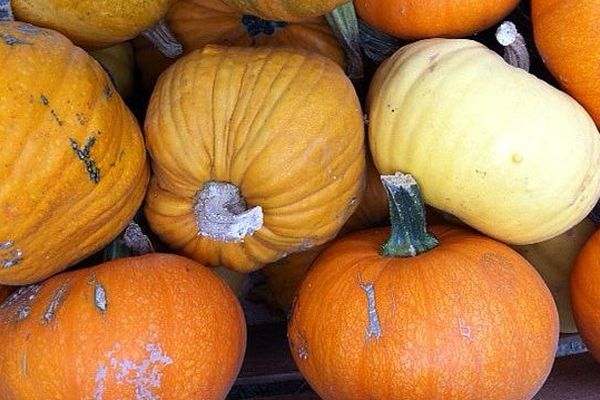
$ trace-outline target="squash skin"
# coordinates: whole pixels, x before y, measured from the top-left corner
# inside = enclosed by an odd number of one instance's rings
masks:
[[[600,83],[597,78],[599,70],[597,61],[600,57],[600,50],[597,45],[600,36],[597,29],[597,22],[600,17],[600,2],[591,0],[578,0],[566,2],[553,0],[531,0],[531,12],[535,44],[546,66],[563,89],[570,94],[584,106],[594,119],[598,126],[600,122]]]
[[[288,254],[317,246],[333,238],[355,209],[364,188],[365,170],[364,131],[361,108],[356,93],[341,68],[328,59],[300,50],[264,48],[259,49],[207,46],[185,56],[161,75],[151,99],[145,126],[146,137],[154,171],[146,201],[145,212],[151,228],[168,245],[185,255],[211,266],[221,265],[242,272],[255,270]],[[193,212],[196,195],[208,181],[229,182],[239,188],[249,207],[263,207],[264,226],[241,242],[222,242],[200,235]],[[179,99],[175,107],[172,103],[173,98]],[[217,93],[215,98],[206,93]]]
[[[578,254],[591,235],[596,231],[596,225],[586,217],[583,221],[559,236],[543,242],[524,246],[514,246],[513,248],[531,263],[540,274],[548,286],[554,298],[559,312],[560,327],[561,333],[574,333],[578,331],[574,321],[570,297],[569,283],[571,272]]]
[[[455,38],[468,36],[486,29],[500,21],[512,11],[518,4],[520,0],[506,0],[487,2],[476,0],[424,0],[420,1],[406,0],[389,0],[385,1],[373,0],[355,0],[354,3],[356,11],[359,17],[372,26],[382,31],[399,38],[412,40],[437,37]]]
[[[86,48],[104,48],[133,38],[159,21],[167,12],[173,0],[129,0],[125,2],[121,0],[11,0],[13,11],[18,20],[53,29],[62,33],[76,44]]]
[[[90,55],[100,63],[105,69],[113,80],[118,92],[123,98],[128,99],[132,97],[135,93],[135,63],[133,49],[129,42],[124,42],[105,49],[91,51]]]
[[[428,39],[406,46],[381,65],[372,82],[367,103],[369,115],[369,142],[376,166],[382,174],[400,171],[412,174],[421,186],[425,201],[436,208],[454,215],[469,225],[494,238],[513,244],[527,244],[539,242],[555,237],[581,221],[591,210],[600,196],[600,137],[592,120],[582,107],[567,95],[521,70],[509,66],[497,55],[476,41],[459,39]]]
[[[4,345],[0,350],[0,399],[107,399],[160,398],[177,400],[192,399],[224,399],[238,374],[246,347],[246,330],[242,310],[231,290],[216,276],[203,266],[179,256],[163,254],[153,254],[144,256],[120,259],[90,268],[60,274],[23,292],[20,297],[7,302],[0,311],[0,339]],[[98,285],[104,289],[105,301],[98,294]]]
[[[465,230],[435,225],[431,230],[441,242],[438,247],[415,257],[389,258],[378,255],[381,245],[389,235],[389,229],[375,229],[352,234],[335,241],[313,264],[301,286],[294,305],[288,328],[291,352],[298,367],[311,386],[323,400],[410,399],[531,399],[539,389],[550,372],[558,339],[558,316],[550,293],[538,274],[521,256],[503,244]],[[374,307],[369,306],[365,285],[373,283]],[[378,331],[373,330],[373,308],[377,316]]]
[[[263,19],[281,21],[299,21],[308,18],[316,17],[324,15],[330,12],[336,7],[348,2],[348,0],[304,0],[300,1],[280,0],[221,0],[226,4],[238,10],[243,13],[257,16]]]
[[[123,102],[99,64],[59,33],[18,22],[0,23],[0,32],[4,38],[11,38],[18,43],[10,45],[0,39],[0,57],[4,62],[4,72],[0,78],[0,87],[4,93],[0,116],[3,123],[0,127],[0,176],[11,178],[0,183],[0,225],[0,263],[21,259],[11,267],[0,268],[0,284],[19,285],[37,282],[65,269],[104,247],[127,225],[141,204],[150,177],[143,138],[136,120]]]

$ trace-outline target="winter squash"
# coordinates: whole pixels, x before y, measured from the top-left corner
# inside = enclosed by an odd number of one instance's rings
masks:
[[[554,238],[540,243],[523,246],[514,246],[515,250],[528,260],[539,272],[552,293],[559,312],[560,330],[564,333],[573,333],[577,331],[572,312],[569,288],[569,281],[574,262],[581,249],[596,229],[595,223],[586,218],[574,227]]]
[[[56,30],[62,33],[78,45],[88,48],[104,48],[131,39],[156,24],[167,12],[172,0],[130,0],[125,2],[118,0],[11,0],[13,11],[18,20],[29,22],[36,25]]]
[[[596,28],[598,19],[600,15],[600,5],[597,1],[585,0],[579,0],[566,2],[555,0],[531,0],[531,13],[535,44],[545,64],[561,86],[584,106],[594,119],[597,125],[600,124],[600,84],[597,79],[598,69],[597,61],[600,57],[600,50],[596,44],[600,38]]]
[[[162,74],[151,98],[145,125],[145,132],[154,172],[145,206],[145,212],[151,228],[170,247],[207,265],[220,265],[242,272],[254,270],[287,254],[317,246],[333,238],[355,209],[364,187],[365,162],[363,121],[360,105],[352,85],[340,67],[325,57],[299,50],[267,48],[235,48],[207,46],[185,56]]]
[[[37,399],[60,398],[95,399],[224,399],[238,374],[245,351],[246,335],[243,312],[234,295],[222,281],[202,265],[179,256],[163,254],[149,255],[120,259],[89,268],[60,274],[44,282],[21,288],[0,307],[0,399]]]
[[[513,244],[529,244],[543,241],[561,234],[581,221],[591,210],[600,196],[600,135],[592,120],[582,107],[572,98],[522,70],[510,66],[499,56],[478,42],[464,39],[427,39],[405,46],[380,66],[371,84],[367,104],[369,116],[369,141],[375,164],[382,174],[400,171],[412,174],[422,187],[425,201],[436,208],[454,215],[467,224],[494,238]]]
[[[506,245],[470,231],[447,226],[436,226],[426,231],[422,205],[415,182],[409,175],[386,176],[385,183],[393,205],[391,212],[392,228],[378,228],[348,235],[336,241],[317,258],[302,284],[292,310],[288,331],[291,352],[301,372],[322,399],[467,399],[472,398],[531,399],[543,383],[551,369],[558,340],[558,316],[551,294],[541,278],[526,260]]]
[[[600,229],[590,237],[579,254],[575,262],[570,279],[570,289],[574,320],[583,341],[596,360],[600,361],[600,316],[598,312],[598,307],[600,307],[600,277],[597,270],[600,268],[600,263],[598,255],[600,248]]]
[[[411,40],[438,37],[465,37],[486,29],[500,21],[517,6],[520,0],[504,0],[489,2],[485,2],[477,0],[427,0],[423,1],[401,0],[384,1],[372,0],[355,0],[354,5],[358,16],[366,22],[377,29],[397,37]]]
[[[0,83],[3,95],[0,113],[0,176],[11,178],[0,181],[0,284],[20,285],[39,281],[62,270],[102,248],[126,226],[142,202],[149,177],[143,138],[136,120],[116,92],[109,78],[97,62],[59,33],[18,22],[0,23],[0,59],[4,60]]]
[[[328,13],[338,6],[348,2],[348,0],[305,0],[299,1],[277,0],[220,0],[224,3],[236,9],[241,13],[256,16],[268,20],[295,22],[309,18],[321,16]]]
[[[91,51],[90,55],[99,62],[111,78],[117,90],[123,98],[132,98],[135,88],[135,63],[132,45],[128,42],[124,42],[105,49]]]

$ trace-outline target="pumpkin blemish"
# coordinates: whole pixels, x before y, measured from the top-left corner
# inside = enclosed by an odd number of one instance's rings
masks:
[[[40,100],[43,105],[48,106],[49,102],[48,98],[42,93],[40,96]]]
[[[62,126],[63,124],[63,122],[59,117],[57,113],[53,108],[51,111],[50,110],[52,116],[59,126]]]
[[[6,44],[10,46],[21,45],[33,45],[33,43],[25,41],[9,34],[4,33],[0,33],[0,37],[4,42]]]
[[[68,288],[68,284],[69,283],[65,282],[56,290],[51,299],[41,320],[41,324],[47,324],[51,321],[55,314],[58,307],[62,304],[65,299]]]
[[[20,263],[23,259],[23,254],[21,250],[17,248],[14,248],[14,242],[10,240],[6,241],[0,243],[0,264],[3,269],[10,268]]]
[[[70,138],[71,147],[77,156],[84,164],[87,172],[91,180],[95,183],[99,183],[100,179],[100,170],[96,164],[91,158],[90,152],[96,141],[95,136],[90,136],[87,141],[81,149],[78,142],[74,139]]]
[[[108,100],[109,99],[112,97],[113,91],[110,85],[108,84],[107,84],[104,89],[103,92],[104,97]]]
[[[458,324],[459,330],[461,335],[470,341],[472,338],[472,332],[470,326],[467,325],[462,319],[458,319]]]
[[[367,298],[368,311],[369,327],[367,330],[366,335],[367,340],[368,340],[374,337],[377,341],[381,336],[381,330],[378,316],[376,308],[375,293],[373,283],[363,283],[359,277],[359,284],[361,288],[365,291]]]

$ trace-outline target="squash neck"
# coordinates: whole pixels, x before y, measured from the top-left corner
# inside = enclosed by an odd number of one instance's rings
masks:
[[[424,204],[417,184],[412,176],[400,173],[393,175],[385,175],[380,178],[387,193],[390,211],[391,229],[389,240],[383,244],[380,254],[385,257],[412,257],[430,250],[438,246],[439,241],[433,234],[427,231]]]

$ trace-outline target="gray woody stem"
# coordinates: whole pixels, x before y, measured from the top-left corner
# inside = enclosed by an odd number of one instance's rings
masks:
[[[360,36],[359,32],[358,21],[352,0],[351,1],[336,8],[325,16],[328,22],[337,38],[343,43],[346,55],[347,71],[347,75],[352,79],[362,79],[364,75],[364,69],[360,44]]]
[[[496,38],[499,43],[504,46],[504,59],[511,65],[527,71],[530,69],[530,59],[524,38],[517,30],[515,24],[509,21],[504,21],[498,28],[496,32]]]
[[[164,19],[161,19],[156,25],[142,32],[142,35],[153,43],[156,48],[165,56],[171,58],[176,58],[183,54],[183,47],[176,39],[170,30]]]

